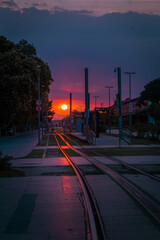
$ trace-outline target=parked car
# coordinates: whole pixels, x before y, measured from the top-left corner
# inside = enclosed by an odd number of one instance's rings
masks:
[[[14,135],[14,131],[13,128],[8,128],[7,133],[7,135],[12,136]]]

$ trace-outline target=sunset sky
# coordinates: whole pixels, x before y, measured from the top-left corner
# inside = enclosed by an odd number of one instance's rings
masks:
[[[51,87],[50,97],[53,101],[53,106],[56,112],[55,119],[61,118],[69,113],[69,110],[61,111],[61,105],[66,103],[69,107],[69,95],[71,91],[73,95],[73,107],[80,111],[84,109],[84,68],[88,66],[89,72],[89,88],[92,109],[94,106],[94,100],[93,96],[98,95],[97,105],[108,106],[108,91],[104,86],[109,85],[115,86],[111,91],[111,103],[113,103],[117,90],[117,77],[113,70],[116,67],[122,67],[122,99],[128,98],[128,77],[123,73],[126,71],[133,71],[137,73],[132,78],[132,97],[137,97],[147,83],[156,78],[160,77],[160,70],[159,66],[160,60],[160,1],[150,1],[104,0],[31,0],[29,1],[15,0],[2,1],[0,3],[0,34],[5,36],[10,40],[16,43],[23,39],[25,39],[36,47],[38,54],[50,67],[54,79],[54,83]]]

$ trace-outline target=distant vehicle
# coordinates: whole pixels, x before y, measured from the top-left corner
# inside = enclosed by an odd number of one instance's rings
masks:
[[[14,135],[14,131],[13,128],[8,128],[7,133],[7,135],[12,136]]]
[[[64,131],[63,127],[55,127],[55,131],[61,133],[65,132]]]

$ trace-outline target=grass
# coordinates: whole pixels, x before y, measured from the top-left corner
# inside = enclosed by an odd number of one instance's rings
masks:
[[[69,137],[78,144],[82,146],[83,145],[90,145],[87,140],[82,140],[77,137],[70,134],[69,133]],[[72,141],[72,144],[70,145],[75,145]]]
[[[78,166],[84,175],[100,175],[104,174],[104,172],[95,166],[93,165],[78,165]]]
[[[22,158],[42,158],[43,157],[44,149],[34,149],[26,156]]]
[[[156,144],[160,145],[160,141],[159,141],[155,139],[150,138],[148,139],[144,139],[133,137],[132,138],[132,144],[144,144],[142,145]]]
[[[46,146],[47,145],[48,135],[43,135],[43,136],[40,141],[40,144],[37,144],[37,146]]]
[[[61,149],[47,149],[46,152],[46,157],[49,157],[47,158],[52,157],[62,157],[63,155],[60,150]]]
[[[141,145],[145,145],[156,144],[160,145],[160,141],[156,140],[158,139],[147,138],[149,139],[141,138],[140,138],[132,136],[132,144]],[[115,137],[119,137],[119,134],[108,134],[108,133],[105,135]]]
[[[48,146],[57,146],[57,143],[53,134],[51,135],[49,135],[49,139]]]
[[[25,173],[22,171],[11,168],[7,169],[1,169],[0,172],[0,177],[20,177],[25,176]]]
[[[128,148],[122,147],[124,148],[106,148],[108,149],[102,148],[95,148],[94,150],[88,149],[83,150],[83,152],[92,156],[96,155],[96,153],[98,153],[102,154],[106,156],[135,156],[156,155],[160,155],[160,148],[148,147],[142,147],[137,148],[131,147],[132,148],[126,147]]]

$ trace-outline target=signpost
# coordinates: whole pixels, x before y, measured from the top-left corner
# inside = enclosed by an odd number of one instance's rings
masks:
[[[36,106],[36,110],[37,112],[41,112],[42,108],[42,106]]]
[[[41,106],[42,105],[42,101],[39,99],[36,100],[36,105]]]

